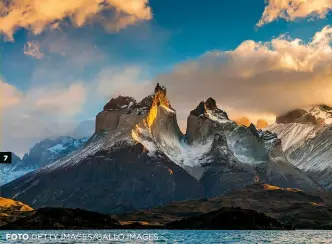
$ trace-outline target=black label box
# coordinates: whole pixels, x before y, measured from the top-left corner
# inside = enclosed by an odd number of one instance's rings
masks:
[[[0,152],[0,163],[3,164],[8,164],[12,163],[12,153],[10,152]]]

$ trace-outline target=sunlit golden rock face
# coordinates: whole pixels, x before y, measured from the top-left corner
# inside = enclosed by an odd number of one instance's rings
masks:
[[[157,85],[153,95],[149,97],[149,101],[143,106],[148,109],[147,115],[132,129],[131,134],[132,138],[137,142],[142,143],[148,143],[147,148],[149,150],[157,145],[167,146],[165,140],[174,140],[178,143],[182,134],[177,123],[176,114],[175,110],[171,106],[169,101],[166,95],[166,89],[158,84]],[[172,150],[176,151],[177,150],[173,148],[168,150]]]
[[[18,201],[13,201],[15,200],[0,197],[0,210],[8,210],[24,212],[29,211],[33,211],[33,209],[29,206],[22,203]]]
[[[265,190],[279,190],[293,192],[302,192],[301,190],[294,188],[283,188],[276,186],[265,184],[263,185]]]
[[[258,119],[260,120],[257,120],[256,128],[259,129],[263,129],[269,126],[268,122],[262,119]]]
[[[318,207],[325,206],[325,204],[323,203],[310,202],[311,205],[314,206]]]
[[[158,111],[158,106],[163,106],[167,109],[172,109],[169,102],[168,98],[166,96],[166,89],[160,86],[159,83],[158,83],[155,89],[154,97],[153,98],[152,105],[149,112],[147,119],[147,124],[150,129],[154,122],[157,117]]]

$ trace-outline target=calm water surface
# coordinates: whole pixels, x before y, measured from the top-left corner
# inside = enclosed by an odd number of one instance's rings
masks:
[[[186,231],[152,230],[86,230],[82,231],[0,231],[0,243],[48,243],[66,243],[70,244],[93,243],[155,243],[178,243],[193,244],[197,243],[202,244],[225,243],[283,243],[287,244],[310,243],[332,243],[332,231],[305,230],[291,231]]]

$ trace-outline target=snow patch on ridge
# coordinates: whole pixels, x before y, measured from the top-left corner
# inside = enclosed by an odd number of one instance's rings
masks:
[[[231,121],[229,120],[222,115],[223,114],[216,113],[212,111],[207,109],[206,112],[206,116],[211,120],[215,122],[222,123],[220,124],[228,123]]]
[[[316,126],[311,124],[302,124],[298,123],[284,124],[276,124],[276,123],[264,129],[272,132],[277,134],[279,139],[281,139],[282,143],[282,147],[284,151],[285,151],[309,138],[313,138],[316,134],[317,133]]]
[[[317,118],[325,119],[324,120],[325,124],[330,125],[328,124],[332,124],[332,110],[328,111],[320,107],[322,106],[319,106],[312,108],[306,111],[310,112],[309,113]]]
[[[207,155],[210,151],[212,146],[213,140],[212,138],[211,140],[209,140],[205,143],[204,144],[200,144],[188,145],[184,140],[180,141],[175,141],[173,140],[168,142],[172,144],[172,148],[175,148],[175,151],[169,151],[165,150],[165,154],[174,162],[180,166],[188,166],[193,167],[200,166],[205,163],[206,163],[207,159]]]

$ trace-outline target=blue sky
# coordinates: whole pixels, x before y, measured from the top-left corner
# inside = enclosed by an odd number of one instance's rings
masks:
[[[97,64],[93,62],[87,64],[84,71],[77,69],[72,71],[75,78],[88,77],[99,71],[104,65],[143,64],[148,67],[147,76],[152,76],[171,69],[174,64],[197,57],[210,50],[232,50],[245,40],[268,41],[273,37],[286,33],[304,40],[308,40],[324,26],[332,22],[331,14],[325,19],[308,22],[304,19],[289,23],[281,19],[258,29],[254,27],[261,16],[265,6],[264,0],[245,1],[247,0],[231,1],[207,0],[203,3],[199,1],[185,0],[173,0],[167,1],[151,0],[150,4],[153,14],[153,19],[127,28],[117,33],[107,33],[102,27],[97,24],[86,26],[82,28],[76,28],[70,25],[64,28],[63,32],[57,33],[46,32],[37,36],[29,34],[28,30],[21,29],[15,33],[15,40],[11,42],[1,42],[1,68],[3,79],[24,91],[33,83],[40,81],[32,80],[33,72],[46,62],[53,65],[63,60],[52,53],[47,54],[47,59],[37,60],[23,54],[24,46],[28,41],[43,41],[49,34],[60,38],[64,36],[75,41],[85,42],[91,46],[95,44],[106,57]]]
[[[308,13],[299,6],[297,16],[290,16],[286,18],[279,17],[260,27],[256,26],[268,4],[261,0],[243,0],[233,1],[207,0],[203,1],[175,0],[164,1],[156,0],[136,0],[146,3],[152,13],[152,17],[137,15],[138,20],[133,24],[128,24],[119,31],[113,31],[105,30],[105,26],[97,21],[87,22],[79,27],[74,25],[70,16],[65,16],[58,21],[60,29],[52,29],[48,26],[53,24],[52,19],[44,25],[40,33],[34,33],[36,28],[26,25],[17,24],[14,29],[12,39],[8,42],[8,32],[0,18],[0,31],[3,35],[0,45],[1,57],[1,80],[13,88],[21,97],[25,104],[36,104],[40,101],[54,109],[56,116],[73,121],[80,121],[92,118],[98,113],[106,101],[112,96],[123,90],[131,94],[135,93],[134,89],[141,89],[139,85],[147,82],[154,83],[161,77],[173,77],[174,67],[192,62],[200,62],[200,57],[208,51],[217,50],[225,56],[227,51],[233,51],[247,40],[252,40],[256,43],[263,42],[268,42],[286,33],[293,39],[298,38],[305,42],[310,42],[314,35],[325,27],[332,23],[331,6],[319,8],[313,13]],[[86,95],[84,99],[77,98],[80,104],[73,108],[73,112],[67,110],[62,114],[62,109],[55,106],[45,97],[64,97],[61,101],[68,97],[72,97],[68,91],[72,84],[80,84],[84,87]],[[39,116],[41,120],[54,119],[50,114],[25,108],[24,115]],[[38,48],[37,54],[42,56],[36,59],[36,52],[28,54],[24,50],[29,42]],[[102,11],[92,16],[96,18],[113,14],[106,11]],[[109,79],[109,91],[105,91],[105,85],[101,86],[101,80]],[[130,15],[122,5],[117,10],[125,16]],[[229,104],[223,103],[231,109],[239,109],[235,103]],[[259,110],[265,112],[280,112],[269,108]],[[118,92],[117,87],[121,81],[125,84]],[[104,91],[91,93],[97,86]],[[324,11],[319,17],[315,17],[315,12]],[[24,9],[19,4],[15,8]],[[69,100],[66,104],[70,105],[73,101]],[[242,111],[247,111],[245,107],[241,107]],[[204,79],[201,83],[204,87]],[[53,93],[48,96],[48,92]]]

